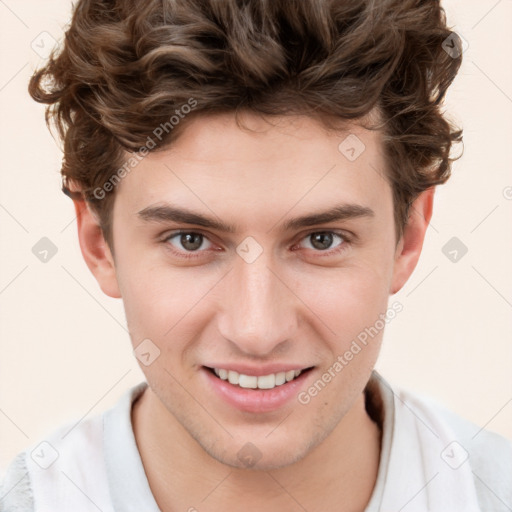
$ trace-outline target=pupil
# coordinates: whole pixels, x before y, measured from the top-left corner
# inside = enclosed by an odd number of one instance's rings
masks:
[[[317,249],[324,250],[329,248],[333,241],[333,235],[330,233],[316,233],[312,235],[312,245]]]
[[[202,241],[202,234],[186,233],[181,235],[181,240],[182,246],[188,250],[194,250],[198,249],[201,245]]]

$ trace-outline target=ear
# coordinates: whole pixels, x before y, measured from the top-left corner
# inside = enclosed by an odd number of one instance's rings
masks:
[[[407,224],[405,225],[403,234],[398,244],[395,254],[395,261],[392,280],[390,290],[391,295],[398,292],[402,288],[409,278],[417,264],[420,256],[426,231],[432,215],[435,187],[431,187],[420,194],[411,205]]]
[[[88,267],[95,277],[100,287],[105,294],[114,298],[121,298],[115,270],[114,259],[109,247],[104,238],[98,219],[84,199],[73,199],[77,218],[78,234],[81,251],[85,261]]]

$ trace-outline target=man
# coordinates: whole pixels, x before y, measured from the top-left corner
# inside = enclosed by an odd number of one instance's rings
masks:
[[[80,244],[85,261],[106,295],[123,299],[132,345],[148,382],[129,390],[118,404],[104,414],[60,430],[14,459],[3,485],[1,505],[5,510],[206,511],[245,509],[249,511],[446,511],[511,510],[512,444],[411,393],[394,391],[374,369],[386,323],[402,311],[401,304],[388,298],[402,288],[416,266],[432,211],[434,189],[450,177],[450,148],[462,135],[442,115],[442,100],[460,65],[460,53],[444,51],[443,44],[458,47],[458,38],[448,30],[439,2],[349,0],[172,0],[118,1],[78,0],[62,51],[31,79],[30,94],[47,105],[65,143],[64,191],[74,199]]]

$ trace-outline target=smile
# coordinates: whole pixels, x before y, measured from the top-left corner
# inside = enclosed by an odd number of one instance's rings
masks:
[[[291,381],[297,377],[302,373],[302,370],[290,370],[290,371],[274,373],[262,376],[257,376],[242,374],[235,371],[218,368],[214,368],[213,371],[221,380],[226,380],[231,384],[236,385],[242,388],[253,389],[272,389]]]
[[[251,367],[239,364],[238,371],[211,364],[213,366],[202,366],[201,374],[205,379],[206,388],[210,390],[225,403],[243,412],[260,413],[275,411],[287,404],[292,403],[298,394],[312,377],[315,366],[292,369],[288,366],[276,364],[263,367]]]

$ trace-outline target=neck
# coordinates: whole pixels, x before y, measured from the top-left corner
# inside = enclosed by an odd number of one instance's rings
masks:
[[[218,510],[230,511],[243,509],[247,512],[265,510],[269,512],[280,511],[294,507],[298,509],[346,512],[363,510],[370,499],[377,476],[380,452],[380,429],[366,413],[364,395],[360,395],[352,407],[331,433],[304,458],[288,466],[266,471],[235,468],[224,464],[209,456],[165,408],[149,386],[132,408],[132,420],[135,437],[151,490],[160,509],[164,512],[175,510],[199,510],[203,512]]]

